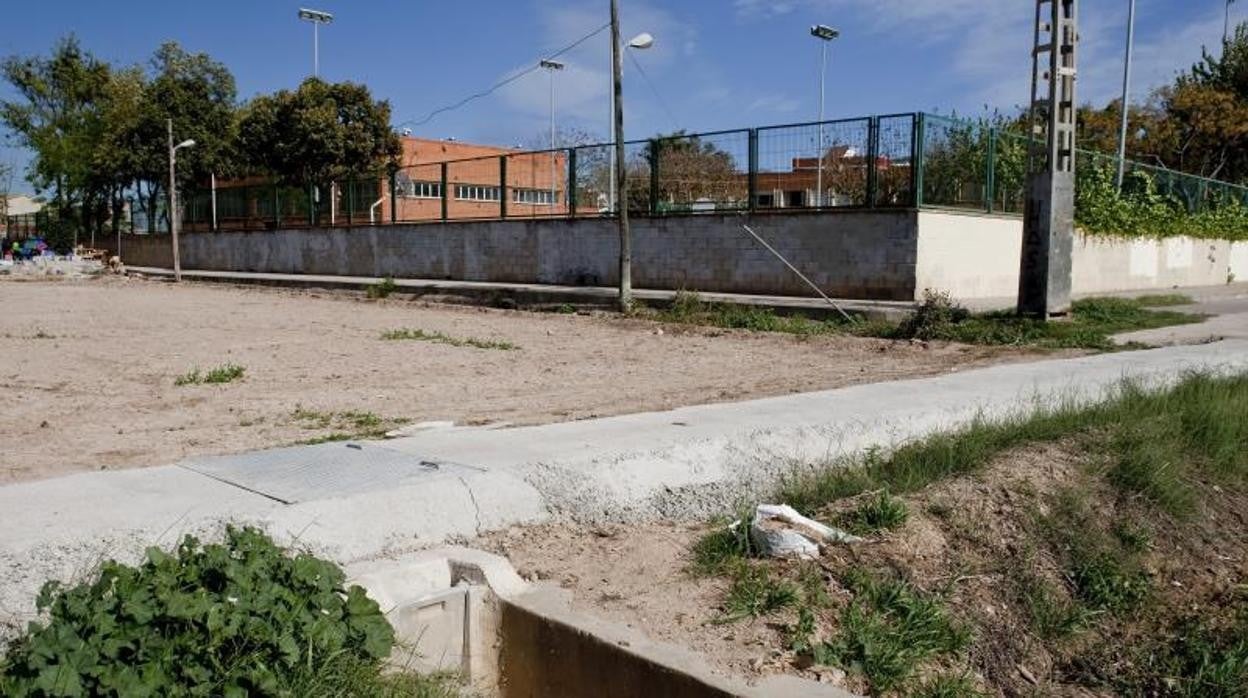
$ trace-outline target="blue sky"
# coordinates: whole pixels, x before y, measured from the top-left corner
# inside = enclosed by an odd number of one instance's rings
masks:
[[[919,110],[970,113],[1022,104],[1027,100],[1032,0],[620,0],[625,38],[645,30],[656,36],[656,46],[635,56],[654,88],[630,61],[624,63],[628,138],[681,128],[696,131],[811,120],[817,114],[818,44],[807,32],[811,23],[828,23],[842,31],[829,56],[827,118]],[[607,22],[608,0],[306,0],[303,4],[335,13],[335,23],[321,30],[321,77],[362,82],[393,105],[396,123],[415,120],[534,64],[539,58],[586,35]],[[58,38],[73,32],[99,57],[121,64],[143,63],[161,41],[174,40],[191,50],[208,52],[233,70],[241,98],[293,86],[312,71],[312,29],[295,18],[300,3],[281,0],[217,0],[209,4],[170,0],[64,0],[54,3],[10,0],[0,38],[0,55],[46,53]],[[1137,95],[1163,83],[1199,57],[1202,45],[1218,46],[1222,30],[1224,0],[1138,0],[1134,91]],[[548,127],[548,76],[537,71],[480,100],[412,128],[416,135],[512,145],[535,142]],[[1082,0],[1079,99],[1102,104],[1120,92],[1127,0]],[[604,31],[562,57],[569,67],[556,78],[559,121],[599,135],[608,130],[609,39]],[[23,167],[30,157],[18,148],[0,146],[0,160]],[[1248,2],[1232,5],[1233,19],[1248,20]]]

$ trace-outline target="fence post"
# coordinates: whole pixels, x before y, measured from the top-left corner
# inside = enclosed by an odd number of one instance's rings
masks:
[[[649,212],[652,217],[659,213],[659,204],[658,200],[659,190],[659,176],[661,156],[660,154],[661,142],[658,138],[650,140],[650,171],[649,194]]]
[[[507,159],[506,155],[501,155],[499,159],[500,178],[499,182],[500,204],[500,218],[506,219],[508,214],[507,209]]]
[[[873,116],[868,118],[868,141],[867,164],[867,206],[875,209],[878,192],[878,173],[879,133],[879,124],[878,117]]]
[[[444,161],[440,165],[440,197],[441,221],[446,222],[449,217],[449,168],[448,163]]]
[[[566,199],[568,203],[568,212],[569,218],[575,218],[577,206],[577,148],[568,148],[568,169]]]
[[[308,227],[314,227],[316,220],[316,196],[317,188],[315,184],[310,184],[307,191],[307,200],[308,214],[307,221]]]
[[[747,182],[748,210],[754,213],[757,209],[758,173],[759,165],[759,129],[753,128],[748,130],[748,178]]]
[[[391,221],[392,224],[397,222],[397,169],[391,168],[389,178],[389,185]]]
[[[914,125],[914,135],[912,139],[911,169],[913,198],[915,208],[922,208],[923,201],[924,184],[923,180],[925,140],[925,113],[920,112],[915,114]]]
[[[997,129],[989,127],[988,134],[985,182],[986,208],[986,213],[993,213],[994,209],[996,185],[995,180],[995,165],[997,141]]]
[[[356,181],[353,174],[349,179],[347,192],[348,226],[352,226],[354,223],[355,201]]]
[[[280,190],[278,182],[274,182],[273,198],[274,204],[274,225],[275,229],[280,228],[281,224],[280,199]]]

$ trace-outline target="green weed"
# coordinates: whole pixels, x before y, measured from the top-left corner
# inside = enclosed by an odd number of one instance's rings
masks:
[[[942,674],[924,682],[908,694],[910,698],[983,698],[987,695],[978,689],[974,681],[970,676],[963,674]]]
[[[932,658],[959,653],[969,644],[970,635],[967,629],[954,622],[939,597],[921,592],[903,580],[876,577],[868,573],[857,571],[847,576],[845,582],[855,596],[842,613],[838,634],[815,648],[815,661],[860,673],[869,681],[874,692],[885,693],[899,688],[911,678],[919,665]]]
[[[383,332],[380,339],[392,341],[424,341],[458,347],[470,347],[480,349],[509,351],[520,348],[511,342],[499,340],[485,340],[473,338],[459,338],[450,336],[440,332],[430,332],[420,329],[405,328]]]
[[[244,367],[233,364],[226,364],[212,369],[205,373],[201,373],[199,369],[195,369],[176,378],[174,382],[176,386],[207,384],[226,384],[241,379],[245,373]]]
[[[398,425],[402,420],[381,417],[374,413],[361,411],[322,411],[310,410],[299,407],[292,412],[292,418],[306,429],[334,429],[332,433],[300,441],[299,445],[311,445],[360,439],[379,439],[384,437],[388,431]]]
[[[742,561],[731,565],[731,584],[725,599],[721,615],[717,622],[722,623],[730,623],[749,617],[759,617],[796,605],[799,600],[798,588],[789,581],[773,577],[767,567]]]
[[[1193,305],[1196,301],[1190,296],[1183,294],[1174,293],[1172,294],[1155,294],[1138,296],[1134,300],[1141,306],[1148,308]]]
[[[860,535],[867,535],[884,530],[892,530],[903,526],[908,517],[908,508],[904,501],[889,494],[887,490],[881,490],[879,493],[862,501],[854,510],[847,512],[840,519],[840,524],[848,530]]]
[[[734,527],[724,520],[712,522],[712,530],[699,538],[692,547],[692,559],[688,569],[696,576],[707,576],[720,574],[740,561],[754,556],[756,552],[749,530],[753,515],[753,507],[738,507],[738,515],[734,521],[741,522]]]
[[[385,277],[379,283],[368,286],[366,290],[367,297],[371,299],[382,299],[386,298],[399,289],[393,277]]]

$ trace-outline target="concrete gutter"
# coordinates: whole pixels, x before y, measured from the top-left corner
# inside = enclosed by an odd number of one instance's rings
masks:
[[[612,287],[394,278],[393,282],[400,293],[445,302],[465,302],[497,304],[506,299],[516,306],[550,306],[564,304],[614,307],[619,291]],[[370,277],[194,270],[182,270],[183,279],[192,281],[347,290],[364,290],[383,281],[381,277]],[[699,296],[706,301],[771,309],[779,314],[801,313],[813,318],[839,317],[839,313],[821,298],[698,292]],[[909,315],[915,305],[911,302],[834,299],[846,311],[872,319],[897,321]],[[634,297],[641,301],[659,305],[669,304],[678,292],[669,290],[634,289]],[[127,267],[128,272],[172,279],[173,270],[153,267]]]
[[[412,455],[415,462],[430,460],[466,466],[401,487],[390,487],[288,505],[177,466],[84,474],[0,487],[0,623],[29,619],[38,587],[47,579],[72,579],[88,573],[101,558],[137,559],[147,545],[170,545],[183,533],[215,534],[227,521],[262,525],[281,541],[293,542],[344,562],[383,558],[496,529],[562,517],[585,521],[665,518],[693,520],[724,511],[742,496],[763,491],[797,464],[818,463],[871,446],[885,446],[964,423],[978,415],[997,416],[1013,413],[1043,400],[1100,398],[1127,377],[1144,381],[1170,381],[1191,370],[1248,371],[1248,341],[1238,341],[999,366],[941,376],[750,401],[511,429],[443,429],[385,442],[383,447]]]

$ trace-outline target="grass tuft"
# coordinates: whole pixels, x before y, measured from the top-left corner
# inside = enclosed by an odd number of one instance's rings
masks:
[[[747,618],[755,618],[794,606],[799,602],[799,590],[793,583],[772,576],[767,566],[740,561],[731,566],[731,582],[718,623],[730,623]]]
[[[385,277],[379,283],[368,286],[366,290],[367,297],[371,299],[382,299],[386,298],[399,289],[393,277]]]
[[[886,693],[902,686],[910,679],[919,665],[931,658],[960,653],[970,641],[970,631],[954,622],[940,597],[919,591],[903,580],[876,577],[863,571],[854,571],[844,580],[855,596],[842,613],[838,635],[816,647],[815,658],[819,663],[832,664],[860,673],[870,682],[873,692]]]
[[[441,332],[429,332],[421,329],[405,328],[383,332],[380,339],[391,341],[424,341],[458,347],[470,347],[480,349],[509,351],[519,349],[518,346],[508,341],[496,340],[485,340],[474,338],[459,338],[447,335]]]
[[[305,429],[334,430],[327,434],[299,441],[298,445],[312,445],[361,439],[382,439],[389,430],[400,424],[403,420],[379,417],[376,413],[361,411],[317,411],[296,407],[291,417]]]
[[[244,375],[245,371],[244,367],[233,364],[226,364],[212,369],[202,374],[198,368],[176,377],[174,382],[176,386],[207,384],[225,384],[241,379]]]
[[[859,535],[867,535],[881,531],[897,529],[905,524],[909,513],[906,503],[901,499],[891,496],[887,490],[882,490],[874,496],[867,498],[854,509],[844,514],[840,519],[839,523],[848,530]]]

